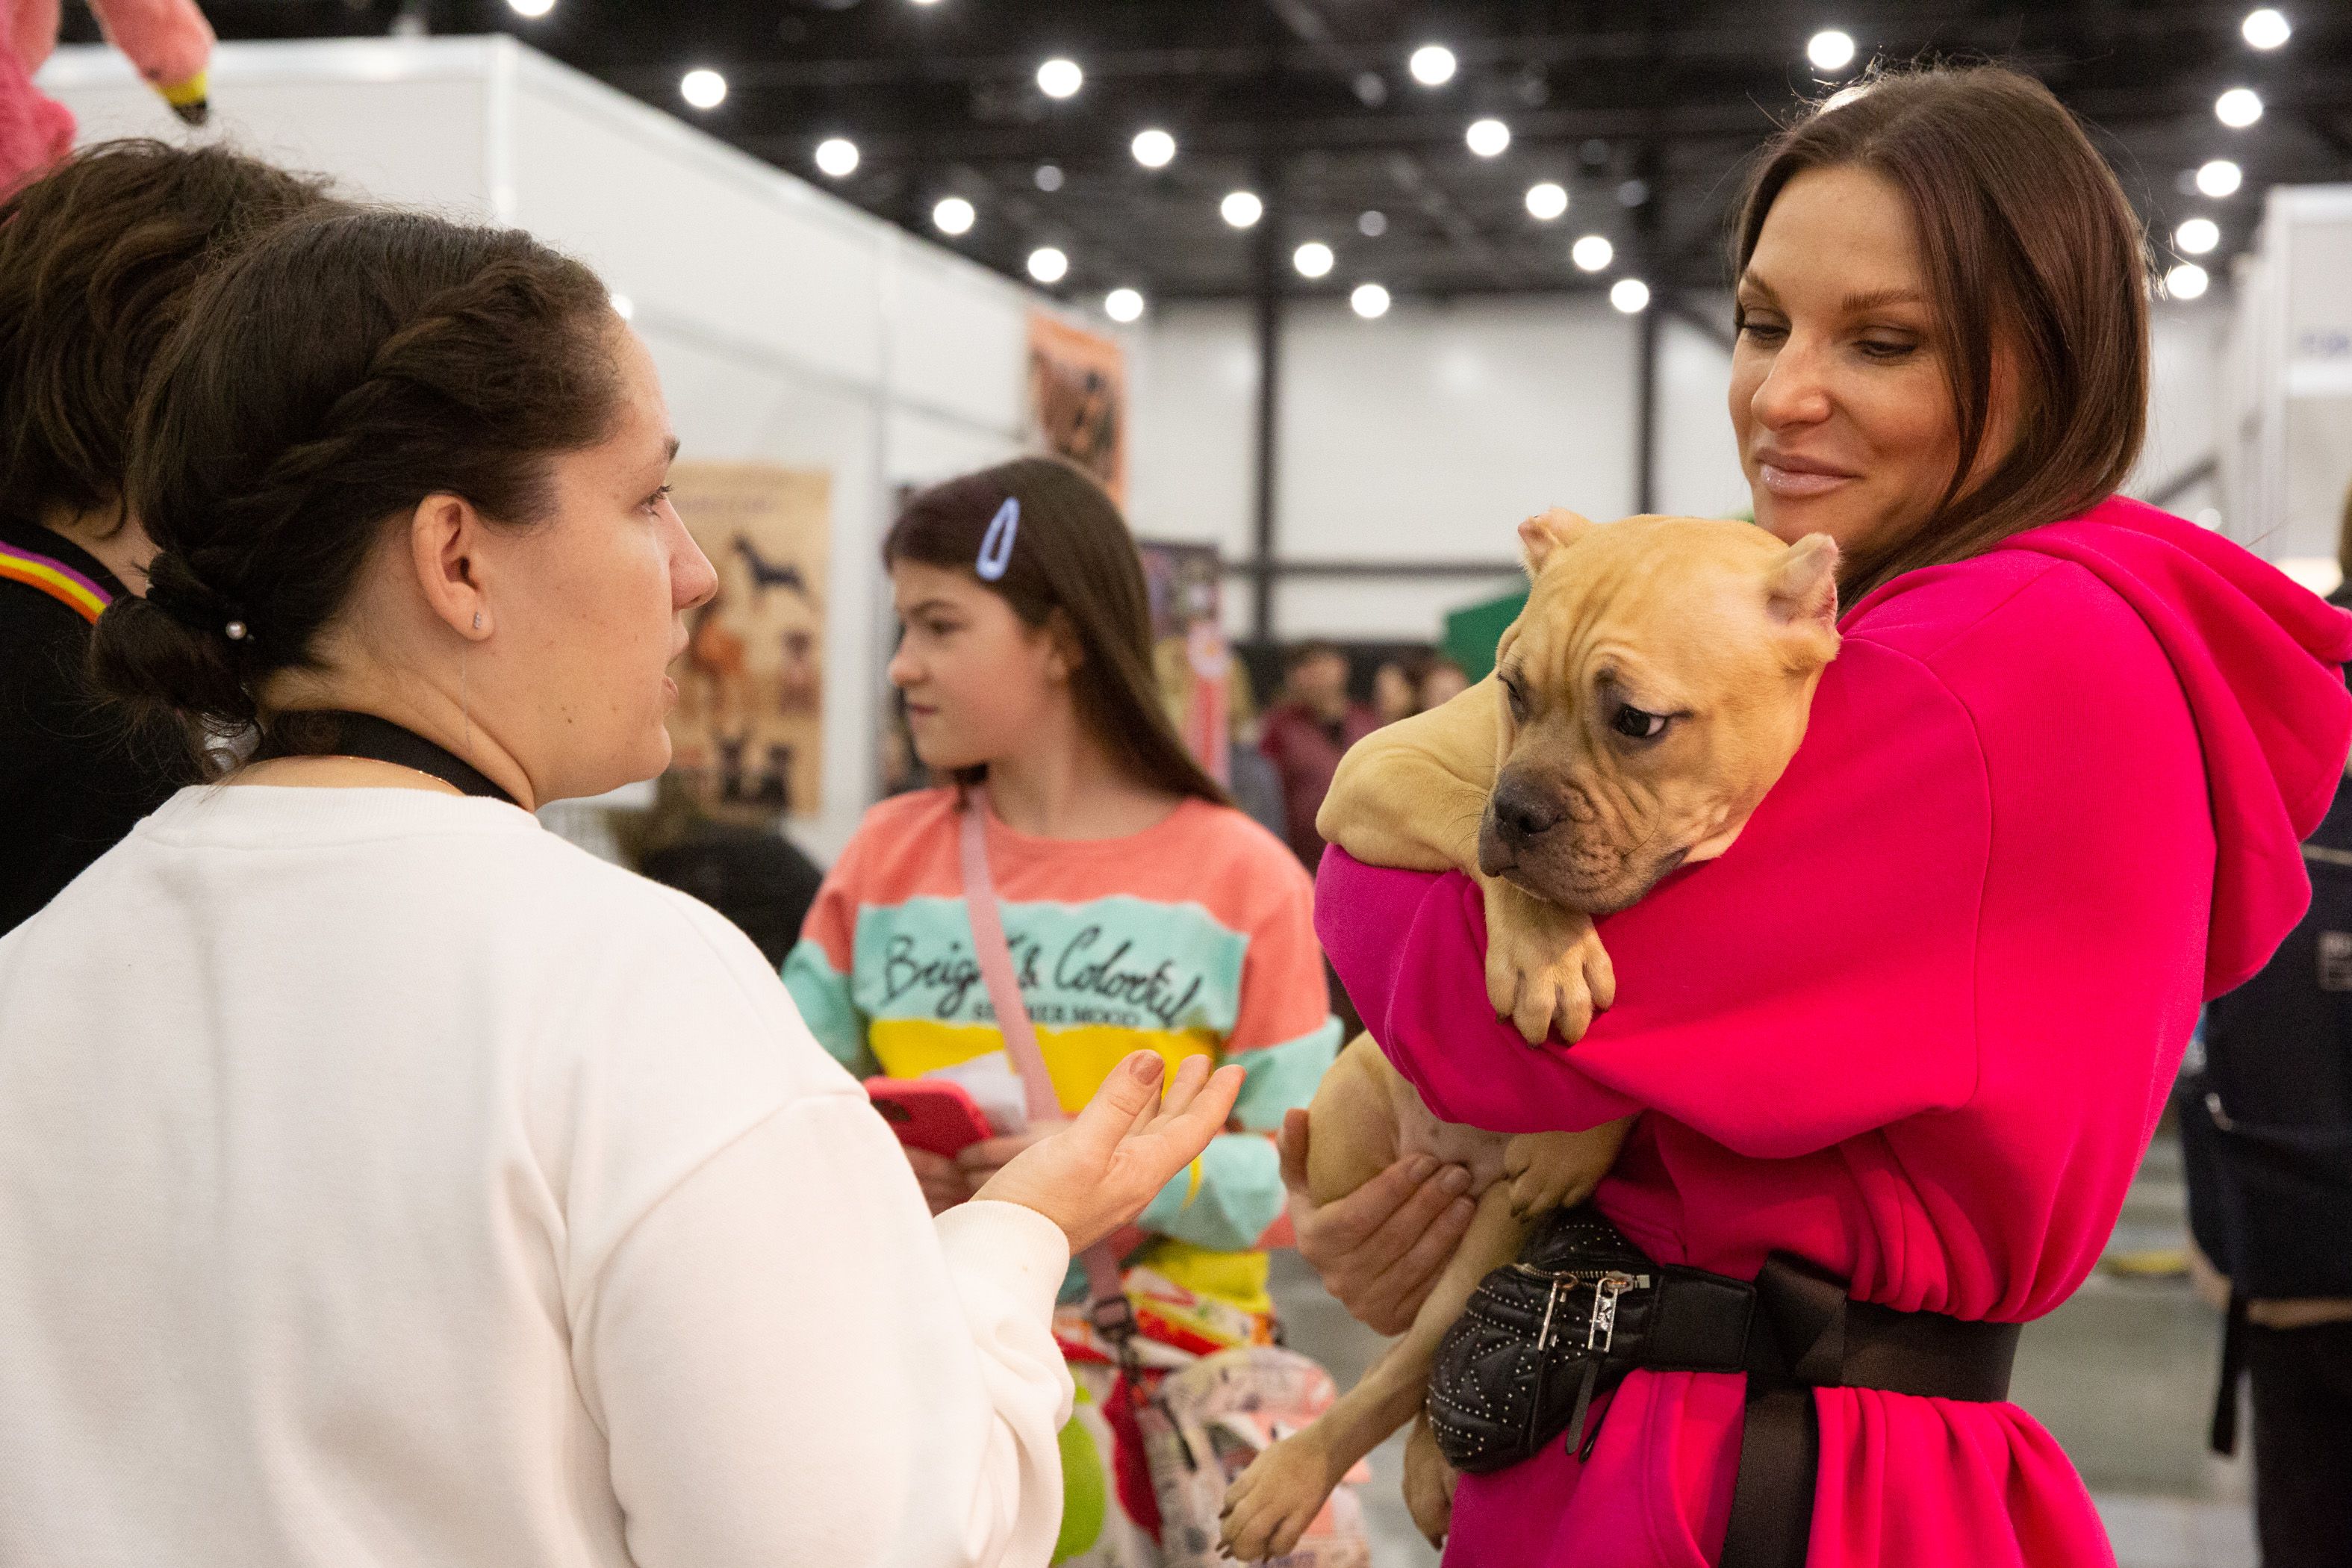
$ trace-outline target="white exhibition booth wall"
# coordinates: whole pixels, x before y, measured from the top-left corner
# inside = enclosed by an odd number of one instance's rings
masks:
[[[1024,438],[1027,313],[1044,299],[505,37],[334,40],[221,45],[213,61],[213,125],[188,133],[117,53],[99,47],[59,49],[38,80],[78,115],[84,142],[124,135],[217,139],[287,166],[331,174],[347,195],[520,226],[592,264],[633,307],[633,324],[653,348],[687,459],[772,463],[831,471],[833,516],[824,652],[823,815],[792,824],[794,837],[828,862],[875,794],[877,699],[891,627],[875,549],[897,490],[1013,456]]]
[[[2320,587],[2334,574],[2338,536],[2352,480],[2352,184],[2273,188],[2267,194],[2256,248],[2235,263],[2236,305],[2224,374],[2220,452],[2230,534],[2267,558],[2301,563],[2297,575]]]

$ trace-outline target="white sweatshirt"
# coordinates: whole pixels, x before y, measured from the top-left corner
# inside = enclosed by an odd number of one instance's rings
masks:
[[[239,787],[184,790],[0,945],[0,1563],[100,1568],[396,1564],[438,1567],[1044,1564],[1063,1502],[1056,1438],[1072,1387],[1047,1326],[1068,1253],[1059,1228],[1025,1207],[974,1202],[932,1222],[898,1146],[855,1082],[814,1042],[752,943],[706,907],[573,849],[510,805],[414,791]]]

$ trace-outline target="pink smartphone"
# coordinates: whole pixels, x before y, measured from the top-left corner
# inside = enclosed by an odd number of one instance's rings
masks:
[[[950,1158],[972,1143],[995,1135],[971,1094],[956,1082],[936,1079],[900,1079],[878,1077],[865,1080],[865,1086],[878,1113],[890,1124],[902,1144]]]

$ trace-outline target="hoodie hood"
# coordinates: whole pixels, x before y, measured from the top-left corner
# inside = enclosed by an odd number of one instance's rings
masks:
[[[2352,701],[2340,668],[2352,653],[2352,615],[2330,605],[2250,552],[2210,531],[2142,503],[2117,496],[2074,519],[2017,534],[1999,548],[2035,552],[2076,563],[2096,575],[2132,607],[2150,628],[2181,683],[2203,748],[2218,849],[2204,991],[2209,997],[2236,987],[2258,971],[2304,913],[2311,895],[2300,843],[2316,828],[2333,799],[2352,744]]]

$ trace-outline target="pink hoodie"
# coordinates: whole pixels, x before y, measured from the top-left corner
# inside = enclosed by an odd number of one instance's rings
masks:
[[[2065,1300],[2093,1268],[2114,1225],[2202,1001],[2250,976],[2293,925],[2309,898],[2298,842],[2324,815],[2352,741],[2352,701],[2335,666],[2352,654],[2352,621],[2231,543],[2145,505],[2117,499],[1962,563],[1909,574],[1854,607],[1798,755],[1729,854],[1674,874],[1637,906],[1602,922],[1620,999],[1577,1047],[1528,1050],[1485,1004],[1480,900],[1468,879],[1370,868],[1332,849],[1318,880],[1318,930],[1370,1028],[1439,1116],[1505,1131],[1585,1126],[1645,1110],[1597,1204],[1654,1258],[1751,1277],[1771,1249],[1790,1249],[1849,1278],[1856,1299],[1978,1319],[2030,1321]],[[2112,1563],[2100,1521],[2063,1452],[2017,1406],[1821,1389],[1822,1465],[1809,1560],[1814,1568]],[[1553,1444],[1529,1463],[1460,1484],[1449,1563],[1696,1568],[1719,1552],[1736,1467],[1744,1380],[1733,1374],[1636,1373],[1622,1388],[1587,1464]]]

